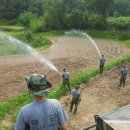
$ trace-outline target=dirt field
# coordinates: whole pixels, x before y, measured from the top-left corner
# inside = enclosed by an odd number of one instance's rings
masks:
[[[70,130],[79,130],[85,126],[87,126],[92,124],[95,122],[94,119],[94,115],[104,115],[114,110],[124,106],[130,104],[130,71],[127,78],[127,79],[125,88],[117,86],[119,85],[119,76],[118,78],[114,78],[120,71],[120,67],[115,67],[115,68],[108,72],[106,72],[101,76],[102,75],[97,76],[90,80],[88,84],[82,84],[80,89],[82,93],[81,101],[78,108],[77,114],[75,116],[73,113],[69,113],[70,101],[70,95],[68,95],[64,97],[61,98],[61,101],[65,109],[69,115],[70,119],[68,123]],[[126,63],[125,65],[129,67],[127,68],[130,69],[130,63]],[[129,127],[130,129],[130,124]]]
[[[116,108],[130,103],[130,99],[129,92],[130,89],[128,77],[127,82],[127,87],[123,89],[118,89],[118,83],[119,79],[111,79],[119,73],[119,68],[115,68],[109,72],[105,73],[101,76],[94,77],[88,84],[82,84],[81,87],[83,89],[82,94],[82,100],[79,106],[77,115],[69,114],[70,120],[68,123],[70,130],[78,130],[84,126],[89,124],[89,123],[93,122],[93,115],[98,114],[102,114],[110,111]],[[55,43],[50,48],[43,52],[41,54],[45,57],[53,62],[57,69],[61,72],[63,67],[66,67],[72,76],[76,74],[81,71],[88,70],[98,67],[99,63],[99,56],[94,46],[87,39],[70,37],[57,37],[52,39]],[[46,74],[48,79],[53,85],[55,88],[58,84],[62,83],[62,79],[60,75],[56,72],[48,69],[48,68],[41,64],[31,56],[22,55],[22,56],[0,57],[0,97],[0,102],[15,96],[22,92],[26,90],[26,83],[24,79],[24,76],[28,75],[35,72]],[[117,42],[110,40],[98,39],[94,39],[101,53],[105,55],[107,62],[111,60],[130,53],[130,49]],[[68,114],[70,102],[70,95],[61,98],[61,101]],[[128,65],[130,66],[129,62]],[[78,125],[77,123],[78,120]]]

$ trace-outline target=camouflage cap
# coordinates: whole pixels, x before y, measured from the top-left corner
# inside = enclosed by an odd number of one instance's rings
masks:
[[[46,79],[45,76],[36,74],[34,74],[30,76],[26,76],[25,78],[27,82],[28,88],[32,95],[39,96],[46,96],[47,93],[51,91],[49,90],[53,87],[52,86]]]

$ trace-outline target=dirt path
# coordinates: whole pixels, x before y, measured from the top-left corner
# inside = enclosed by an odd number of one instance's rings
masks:
[[[82,95],[80,104],[78,108],[77,114],[75,116],[73,113],[69,113],[70,101],[70,95],[63,97],[60,100],[68,114],[69,114],[70,119],[68,123],[70,130],[79,130],[85,126],[87,126],[90,124],[94,123],[94,115],[103,115],[113,110],[129,104],[130,104],[130,71],[129,73],[126,84],[125,88],[121,87],[121,88],[117,85],[119,85],[119,78],[114,78],[120,71],[120,66],[119,68],[115,68],[108,72],[106,72],[101,76],[102,75],[97,76],[90,80],[91,81],[87,84],[83,84],[80,86],[81,88]],[[130,62],[124,65],[127,65],[129,68],[127,69],[130,69]]]

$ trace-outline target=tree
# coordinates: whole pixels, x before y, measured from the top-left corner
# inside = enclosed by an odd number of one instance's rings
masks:
[[[63,21],[64,15],[63,6],[61,5],[63,5],[61,0],[54,0],[52,1],[48,1],[48,5],[45,6],[47,7],[44,17],[45,15],[45,20],[47,24],[48,29],[49,28],[56,29],[57,28],[61,28],[63,25]]]
[[[42,0],[31,0],[29,4],[29,6],[28,11],[32,12],[38,16],[40,16],[44,14],[44,1]]]
[[[96,0],[96,8],[99,13],[100,14],[101,14],[103,19],[106,19],[107,18],[109,9],[111,5],[114,1],[115,0]]]
[[[16,19],[19,15],[20,13],[27,9],[29,4],[28,5],[28,0],[0,0],[0,17],[1,19],[5,19],[9,20]]]
[[[114,3],[111,7],[109,12],[112,17],[113,15],[113,14],[115,11],[120,13],[118,14],[121,16],[130,16],[130,0],[114,0],[115,2]]]
[[[82,11],[83,9],[84,11],[84,0],[61,0],[63,1],[63,5],[64,7],[65,13],[71,13],[75,10],[79,10],[78,9]]]

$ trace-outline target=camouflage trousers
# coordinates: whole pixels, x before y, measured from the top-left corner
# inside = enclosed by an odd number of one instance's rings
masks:
[[[100,65],[99,69],[100,67],[100,74],[103,73],[104,69],[104,64],[103,64],[101,65]]]
[[[72,112],[73,108],[74,107],[74,114],[76,113],[77,110],[77,104],[78,104],[79,100],[78,98],[72,98],[71,105],[70,105],[70,112]],[[74,106],[75,106],[75,107]]]
[[[123,83],[123,87],[124,87],[126,79],[126,76],[121,76],[120,81],[120,85],[119,85],[120,87]]]
[[[63,79],[63,84],[64,86],[68,86],[68,88],[71,94],[71,91],[69,79]]]

